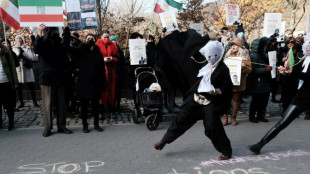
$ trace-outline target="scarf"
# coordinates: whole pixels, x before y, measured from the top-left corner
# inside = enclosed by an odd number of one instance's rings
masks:
[[[104,45],[103,39],[99,39],[96,44],[100,49],[100,50],[103,55],[103,57],[108,57],[112,56],[114,57],[118,57],[118,49],[116,45],[111,41],[110,40],[105,44]]]

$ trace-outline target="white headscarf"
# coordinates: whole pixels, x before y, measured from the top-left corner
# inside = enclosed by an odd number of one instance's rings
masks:
[[[202,68],[201,68],[197,76],[198,77],[203,77],[199,85],[198,90],[199,93],[204,92],[208,92],[212,91],[215,92],[215,88],[214,87],[211,83],[211,76],[213,72],[216,68],[218,64],[222,57],[224,51],[223,47],[221,43],[217,41],[209,41],[204,47],[199,50],[202,55],[205,56],[208,62],[209,63]]]
[[[15,38],[16,46],[20,47],[25,46],[26,46],[25,43],[26,45],[25,40],[24,36],[20,35],[17,35]],[[23,45],[20,45],[19,40],[20,37],[23,41]]]

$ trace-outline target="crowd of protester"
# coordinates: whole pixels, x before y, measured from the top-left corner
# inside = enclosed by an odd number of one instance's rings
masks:
[[[30,37],[32,45],[27,45],[23,36],[17,34],[13,48],[9,40],[2,40],[0,47],[0,110],[0,130],[3,126],[2,117],[2,109],[7,113],[9,120],[8,130],[14,130],[14,110],[16,106],[16,91],[18,95],[19,104],[17,108],[25,107],[23,96],[23,84],[27,83],[31,93],[34,107],[38,107],[34,85],[35,80],[32,65],[34,54],[38,54],[39,76],[39,83],[41,91],[43,113],[44,117],[44,128],[43,137],[51,136],[53,127],[52,119],[57,117],[57,132],[69,134],[73,132],[66,128],[66,113],[75,111],[78,105],[83,124],[83,132],[88,134],[88,108],[90,104],[94,121],[94,129],[100,132],[104,130],[99,126],[99,120],[105,120],[110,123],[118,120],[116,112],[121,112],[120,102],[122,96],[121,87],[127,85],[132,91],[132,97],[137,111],[141,113],[135,97],[136,87],[135,69],[142,66],[152,67],[155,71],[164,93],[164,107],[171,113],[177,113],[179,106],[175,104],[176,86],[171,85],[167,80],[163,72],[157,67],[155,58],[156,50],[155,36],[149,35],[144,36],[137,32],[131,33],[130,39],[146,39],[147,63],[144,65],[130,65],[131,59],[129,49],[125,54],[118,44],[118,38],[112,35],[109,30],[104,30],[99,38],[92,34],[88,34],[85,39],[80,37],[76,32],[72,32],[67,26],[60,38],[58,28],[50,27],[41,24],[38,28],[38,34]],[[269,64],[268,51],[277,51],[277,66],[283,66],[288,58],[288,53],[292,47],[296,63],[303,55],[302,49],[303,39],[303,34],[299,34],[295,39],[292,35],[287,36],[282,44],[273,36],[254,39],[251,44],[247,43],[243,26],[241,25],[235,30],[224,27],[220,30],[209,33],[210,36],[215,33],[215,38],[223,45],[225,52],[224,60],[230,57],[242,57],[240,85],[234,86],[232,90],[233,94],[230,98],[232,108],[225,111],[222,120],[222,126],[229,125],[229,115],[231,115],[231,125],[238,125],[236,118],[244,97],[252,95],[249,110],[249,121],[253,123],[268,122],[266,109],[271,95],[271,102],[278,103],[283,107],[283,114],[287,110],[297,91],[299,82],[294,78],[277,73],[276,78],[271,78],[271,73],[272,68]],[[310,113],[306,112],[305,120],[309,120]],[[127,84],[121,79],[127,74]],[[275,98],[281,88],[280,99]],[[108,114],[108,118],[103,117]],[[163,34],[160,39],[164,38]]]

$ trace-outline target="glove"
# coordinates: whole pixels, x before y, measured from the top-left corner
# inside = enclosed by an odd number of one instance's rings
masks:
[[[268,72],[272,70],[272,67],[270,66],[268,66],[264,69]]]

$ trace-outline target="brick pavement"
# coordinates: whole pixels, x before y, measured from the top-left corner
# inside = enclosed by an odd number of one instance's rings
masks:
[[[15,124],[17,128],[39,127],[43,127],[44,124],[43,121],[42,107],[32,107],[32,101],[25,101],[25,107],[17,110],[15,113]],[[131,122],[132,118],[132,111],[134,107],[133,100],[125,98],[121,98],[121,111],[114,114],[119,118],[117,124],[134,124]],[[248,97],[243,99],[244,103],[241,104],[241,108],[238,113],[237,120],[247,120],[249,112],[249,106],[251,98],[252,97]],[[270,113],[270,116],[280,116],[282,112],[282,107],[280,107],[278,103],[274,103],[269,101],[267,108],[267,112]],[[67,121],[67,126],[82,126],[82,120],[78,118],[77,114],[73,116],[68,116]],[[165,108],[163,111],[163,121],[169,122],[174,118],[175,114],[169,114]],[[8,119],[6,113],[3,113],[3,118],[4,128],[6,128],[8,124]],[[176,103],[181,106],[182,103],[182,98],[176,98]],[[106,121],[100,121],[100,125],[107,125]],[[90,117],[89,122],[91,126],[94,120]],[[105,113],[105,117],[108,118],[108,113]],[[39,105],[42,105],[41,101],[38,101]],[[57,122],[54,118],[54,124]],[[115,125],[114,121],[111,125]]]

